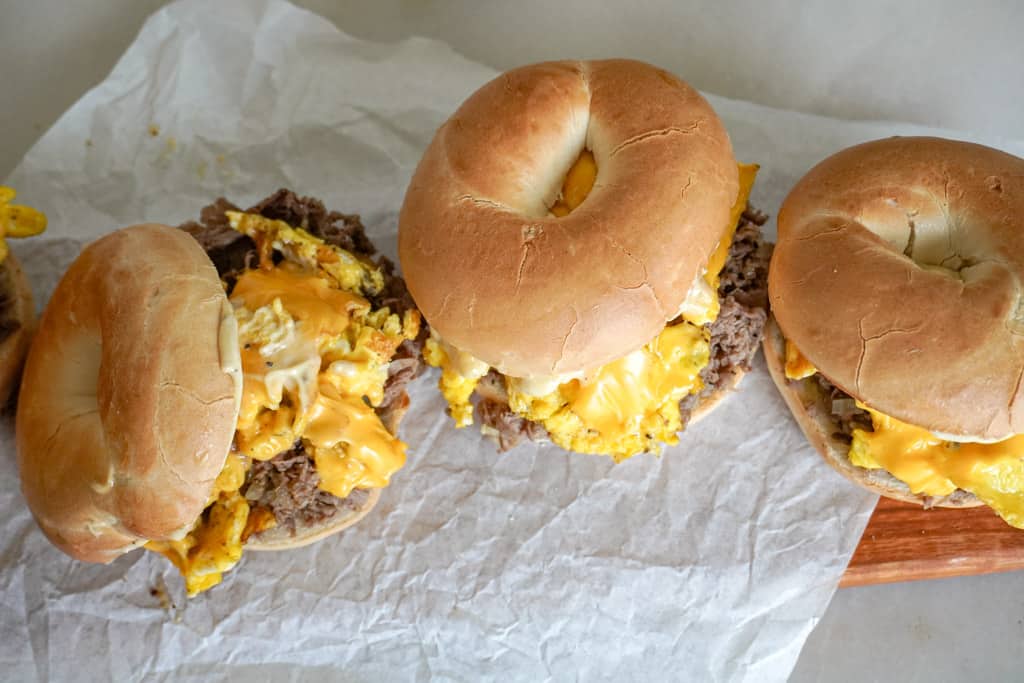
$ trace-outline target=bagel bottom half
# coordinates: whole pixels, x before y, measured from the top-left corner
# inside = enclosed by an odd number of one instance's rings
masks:
[[[17,258],[9,252],[0,267],[0,404],[5,404],[13,394],[19,379],[23,363],[28,349],[35,323],[34,300],[26,277]]]
[[[840,434],[832,411],[831,400],[813,376],[798,380],[789,379],[785,372],[785,339],[774,319],[770,319],[765,328],[763,347],[768,368],[774,381],[797,423],[812,445],[829,465],[849,480],[871,491],[890,498],[927,507],[945,507],[956,508],[977,507],[984,504],[972,494],[959,488],[948,496],[936,497],[913,493],[908,485],[882,469],[868,469],[854,465],[849,458],[850,445]]]

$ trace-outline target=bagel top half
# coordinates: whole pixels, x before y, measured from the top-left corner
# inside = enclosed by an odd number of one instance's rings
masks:
[[[771,306],[784,335],[830,381],[874,410],[956,441],[996,441],[1024,431],[1024,159],[976,144],[934,138],[910,137],[872,141],[842,151],[818,164],[794,187],[778,212],[779,236],[768,277]]]
[[[513,377],[561,375],[593,368],[630,353],[654,338],[677,313],[720,239],[739,189],[737,167],[726,131],[710,106],[694,89],[667,72],[637,61],[545,62],[507,72],[475,92],[437,132],[411,180],[400,215],[399,253],[407,285],[428,322],[447,342]],[[594,154],[597,178],[585,201],[566,216],[556,217],[550,212],[567,173],[585,149]]]
[[[144,225],[115,232],[87,246],[61,279],[43,315],[25,365],[16,420],[16,439],[23,494],[46,537],[67,553],[82,560],[105,562],[147,541],[182,536],[196,521],[225,462],[234,434],[242,382],[235,319],[215,268],[197,242],[189,234],[166,226]]]

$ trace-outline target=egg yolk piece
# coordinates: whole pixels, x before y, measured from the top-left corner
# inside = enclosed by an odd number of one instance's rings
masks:
[[[555,204],[551,207],[550,211],[554,216],[561,217],[566,216],[581,205],[592,189],[596,180],[597,172],[596,161],[592,152],[588,150],[584,150],[568,172],[564,181],[560,195]]]

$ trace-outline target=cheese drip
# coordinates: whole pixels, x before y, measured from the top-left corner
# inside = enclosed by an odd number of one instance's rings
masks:
[[[681,427],[680,399],[703,388],[699,375],[708,362],[711,353],[703,325],[714,321],[720,311],[717,293],[720,273],[727,260],[735,230],[747,203],[758,165],[739,165],[740,188],[719,243],[709,257],[705,271],[699,276],[680,310],[681,323],[669,326],[643,348],[593,371],[587,377],[504,378],[510,406],[520,416],[543,424],[556,444],[578,452],[610,455],[618,461],[644,451],[657,451],[659,442],[678,443],[677,433]],[[424,357],[428,364],[443,369],[439,385],[458,428],[473,422],[472,395],[479,381],[490,369],[487,364],[445,343],[435,334],[425,344]],[[596,178],[596,163],[591,153],[585,150],[568,172],[559,199],[550,211],[557,216],[567,215],[584,201]]]
[[[785,361],[784,370],[787,378],[793,380],[799,380],[812,376],[817,373],[817,369],[802,353],[793,343],[786,339],[785,342]]]
[[[680,309],[680,315],[686,320],[698,326],[713,322],[718,316],[720,309],[718,294],[720,274],[726,263],[735,232],[742,215],[746,209],[759,166],[755,164],[738,164],[739,190],[738,195],[730,210],[729,221],[717,246],[710,255],[703,275],[697,278]]]

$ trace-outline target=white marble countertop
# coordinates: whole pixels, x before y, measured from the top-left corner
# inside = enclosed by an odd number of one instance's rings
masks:
[[[809,10],[796,1],[768,3],[738,0],[681,4],[665,0],[599,4],[576,0],[558,2],[478,3],[468,0],[383,0],[361,3],[309,0],[300,2],[358,37],[388,41],[416,34],[442,39],[473,59],[500,68],[553,57],[633,56],[665,66],[704,90],[738,99],[843,118],[899,120],[1015,138],[1024,138],[1023,40],[1024,6],[1012,2],[964,3],[953,0],[895,4],[872,0]],[[1024,573],[840,590],[805,647],[791,680],[1010,680],[1020,677],[1018,662],[1024,657]],[[144,21],[164,0],[106,0],[61,4],[16,0],[4,7],[0,29],[0,56],[5,97],[0,112],[0,178],[8,174],[31,145],[61,113],[107,73]]]

